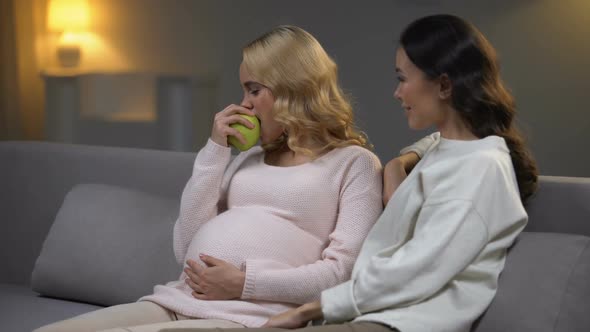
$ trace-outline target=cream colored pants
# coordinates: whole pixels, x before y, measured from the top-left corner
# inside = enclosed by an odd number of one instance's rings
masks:
[[[165,328],[240,328],[245,327],[238,323],[224,320],[206,319],[194,319],[176,313],[160,306],[152,302],[144,301],[139,302],[114,306],[87,313],[65,320],[57,322],[38,328],[33,332],[149,332],[157,332]]]

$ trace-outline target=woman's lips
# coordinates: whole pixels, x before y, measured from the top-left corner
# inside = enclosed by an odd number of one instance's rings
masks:
[[[407,117],[411,111],[411,107],[404,107],[404,112]]]

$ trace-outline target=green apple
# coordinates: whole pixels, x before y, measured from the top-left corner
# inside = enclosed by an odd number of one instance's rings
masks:
[[[245,151],[249,149],[255,145],[258,141],[260,136],[260,124],[258,118],[254,116],[245,115],[244,113],[239,115],[243,117],[256,126],[252,129],[249,128],[240,123],[234,123],[229,126],[236,129],[243,135],[247,142],[247,144],[242,144],[234,135],[228,136],[228,143],[241,151]]]

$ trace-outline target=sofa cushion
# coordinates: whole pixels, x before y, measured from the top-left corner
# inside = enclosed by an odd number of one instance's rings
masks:
[[[131,302],[146,294],[151,294],[154,285],[177,279],[181,270],[174,257],[172,246],[172,235],[173,225],[178,215],[179,203],[173,199],[156,196],[139,191],[109,185],[95,184],[82,184],[76,186],[67,194],[45,241],[32,273],[32,289],[44,295],[102,305],[110,305]]]
[[[585,236],[553,233],[543,233],[523,232],[509,252],[504,270],[500,277],[498,293],[487,311],[474,326],[474,331],[481,332],[513,331],[526,332],[530,331],[541,332],[546,331],[559,332],[590,331],[590,316],[587,311],[590,306],[590,238]]]
[[[57,321],[65,319],[91,311],[102,308],[101,307],[87,304],[60,300],[39,296],[39,294],[32,292],[28,286],[24,285],[20,285],[0,283],[0,331],[13,332],[29,332],[38,327]]]

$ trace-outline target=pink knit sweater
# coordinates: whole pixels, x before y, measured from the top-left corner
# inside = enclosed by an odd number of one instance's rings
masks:
[[[356,146],[335,149],[311,162],[292,167],[278,167],[265,164],[263,150],[258,146],[238,155],[230,164],[230,148],[221,146],[209,140],[205,147],[197,154],[192,175],[182,193],[180,214],[174,228],[174,249],[177,260],[183,265],[189,257],[200,263],[198,255],[202,253],[228,261],[246,272],[246,280],[241,299],[225,301],[202,301],[191,296],[192,291],[184,282],[186,275],[182,273],[179,280],[154,287],[154,294],[140,299],[152,301],[183,315],[199,318],[227,319],[252,327],[262,326],[269,317],[303,303],[319,299],[321,291],[348,280],[363,240],[382,211],[381,190],[381,165],[378,158],[366,149]]]

